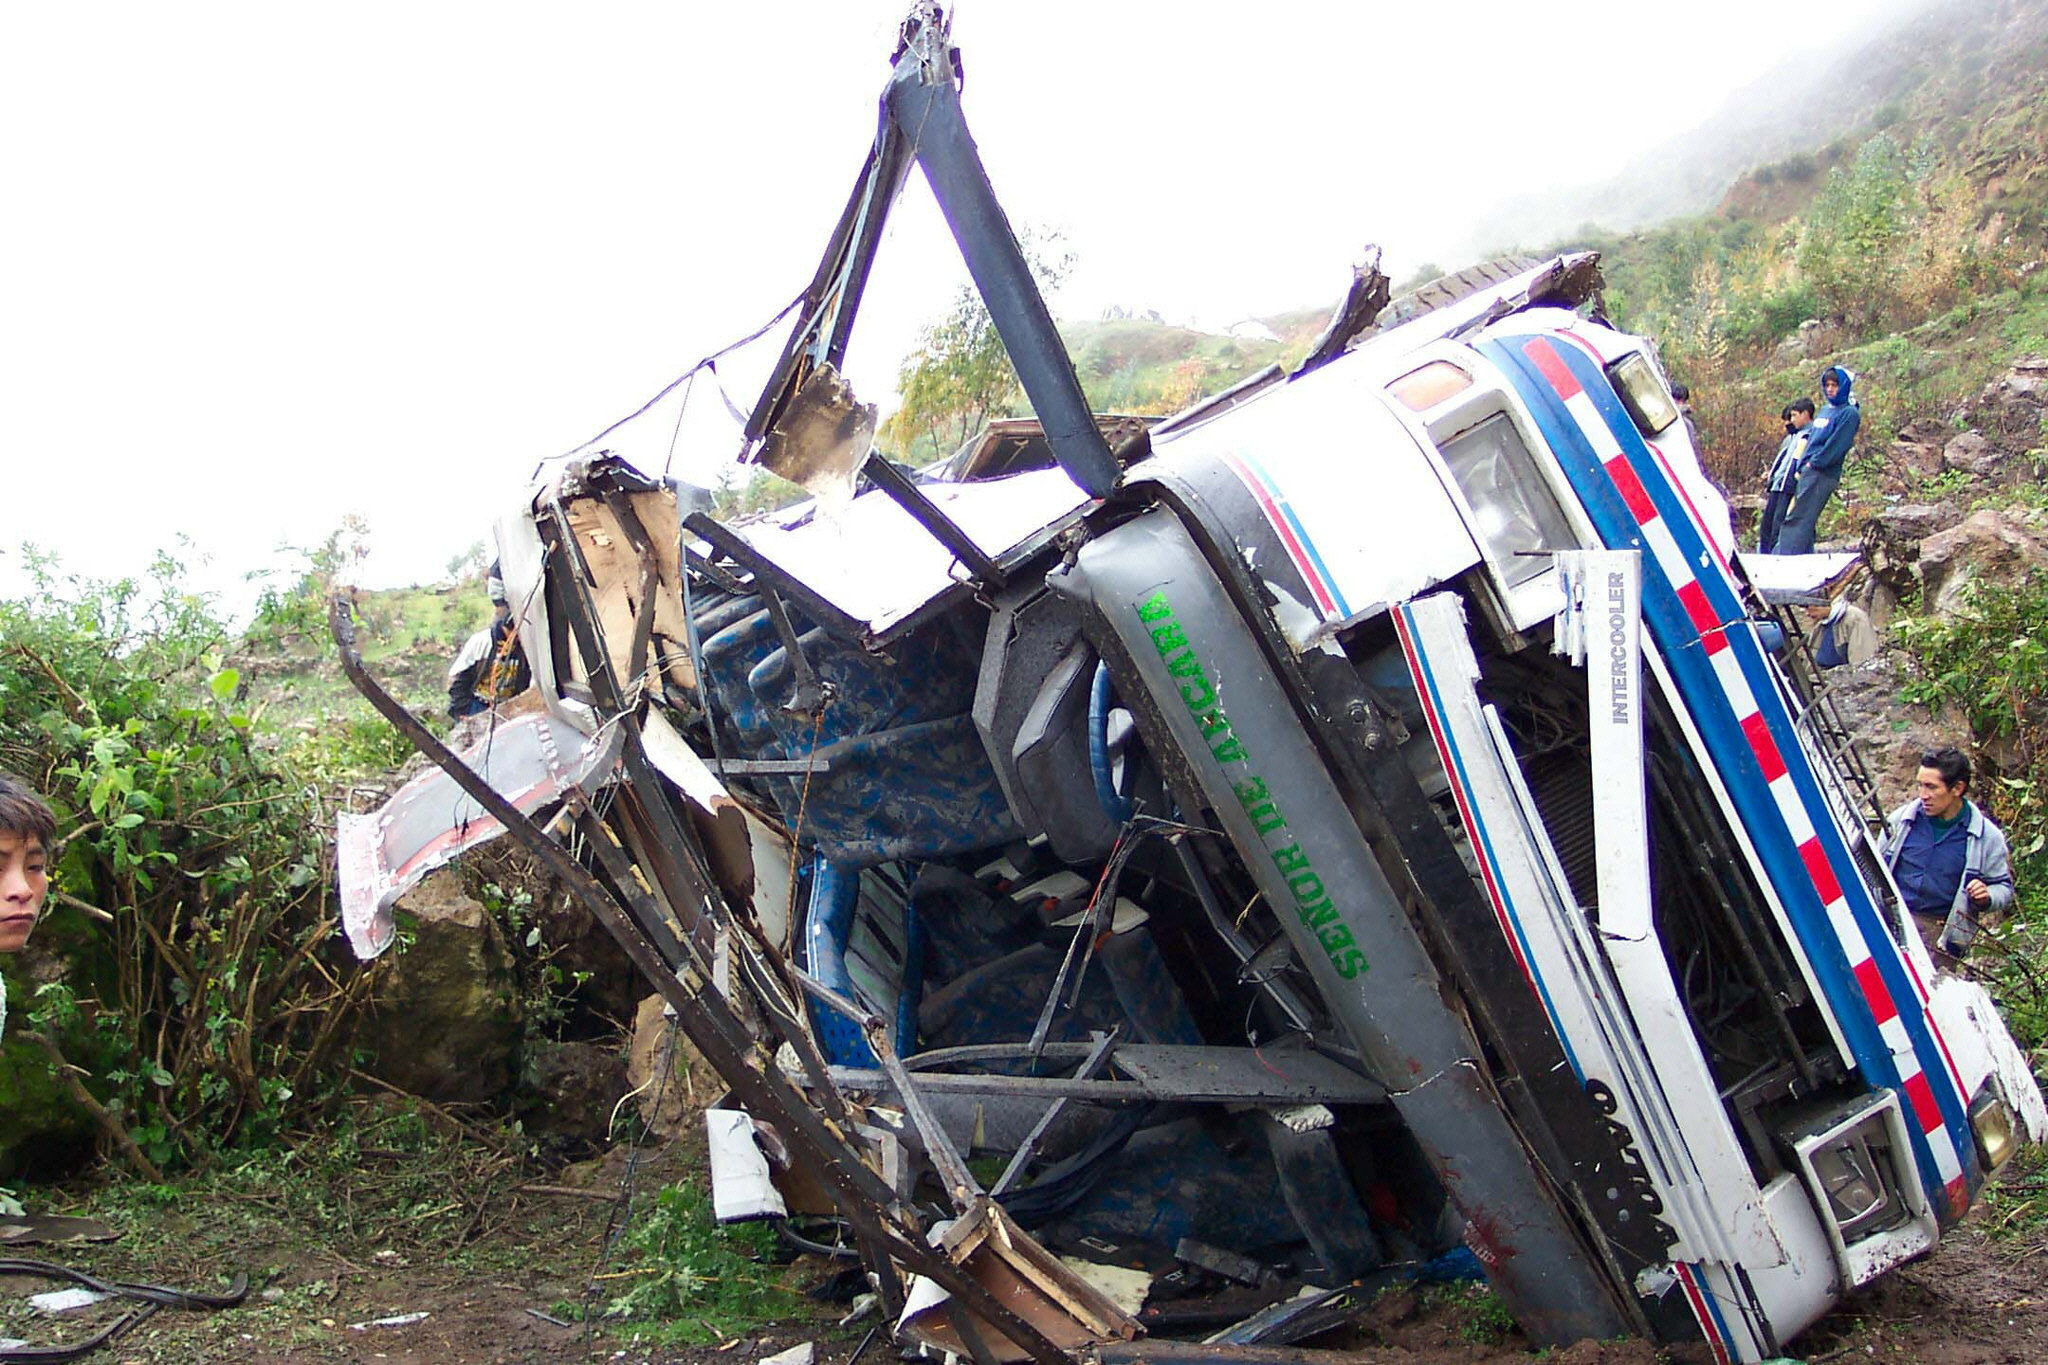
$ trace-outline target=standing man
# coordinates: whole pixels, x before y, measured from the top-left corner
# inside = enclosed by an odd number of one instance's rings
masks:
[[[503,583],[494,566],[486,581],[493,608],[493,622],[471,635],[450,664],[448,716],[457,720],[486,711],[495,703],[515,696],[531,685],[531,673],[520,646],[516,624],[510,612]]]
[[[1691,403],[1689,386],[1682,383],[1672,383],[1670,392],[1677,405],[1696,457],[1701,454],[1694,411]]]
[[[1998,827],[1966,796],[1972,773],[1969,757],[1951,746],[1923,753],[1917,777],[1919,796],[1889,814],[1883,854],[1923,938],[1939,960],[1966,956],[1981,924],[2010,908],[2015,895],[2006,839]]]
[[[1814,418],[1815,406],[1810,398],[1800,397],[1782,410],[1781,417],[1785,425],[1785,435],[1767,476],[1766,497],[1761,518],[1758,551],[1763,554],[1775,553],[1781,537],[1783,522],[1792,500],[1802,457],[1807,443],[1807,431]]]
[[[17,779],[0,772],[0,953],[13,953],[24,947],[41,914],[48,888],[47,864],[54,838],[55,822],[49,806],[32,790]],[[5,991],[0,989],[0,1030],[5,1028]]]
[[[1860,424],[1860,411],[1852,397],[1853,373],[1840,366],[1832,366],[1822,372],[1821,385],[1825,402],[1807,430],[1807,443],[1798,474],[1796,490],[1779,535],[1776,552],[1783,554],[1805,554],[1813,551],[1818,520],[1841,479],[1844,461],[1849,453]]]

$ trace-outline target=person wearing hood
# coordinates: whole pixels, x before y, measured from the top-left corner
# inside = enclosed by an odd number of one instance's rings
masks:
[[[1821,385],[1825,402],[1806,431],[1807,443],[1799,467],[1796,491],[1779,533],[1776,549],[1778,554],[1804,554],[1813,552],[1818,520],[1841,479],[1844,465],[1860,425],[1860,411],[1852,396],[1854,374],[1841,366],[1832,366],[1822,372]]]

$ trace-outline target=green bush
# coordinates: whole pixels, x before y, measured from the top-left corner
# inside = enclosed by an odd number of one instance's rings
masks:
[[[656,1336],[691,1344],[710,1344],[740,1334],[761,1321],[787,1316],[802,1303],[800,1297],[779,1283],[777,1270],[767,1261],[779,1247],[774,1233],[766,1224],[755,1222],[724,1227],[714,1222],[709,1196],[691,1184],[662,1188],[649,1204],[642,1206],[621,1244],[629,1263],[608,1277],[621,1290],[602,1307],[606,1316],[647,1323]]]
[[[2048,1046],[2048,871],[2048,575],[2034,574],[2017,584],[1978,584],[1955,617],[1916,616],[1895,620],[1891,632],[1912,659],[1914,676],[1902,692],[1903,699],[1935,707],[1955,705],[1968,717],[1977,744],[1979,775],[1970,795],[2001,824],[2011,847],[2017,894],[2013,915],[1971,957],[1998,997],[2017,1038],[2030,1050]]]
[[[60,821],[49,937],[63,939],[67,974],[38,990],[31,1026],[54,1038],[145,1155],[159,1166],[203,1162],[224,1147],[268,1141],[328,1089],[352,1012],[370,991],[376,973],[341,968],[333,943],[332,876],[322,839],[332,820],[319,776],[391,751],[380,736],[349,726],[307,749],[311,766],[257,744],[240,675],[219,663],[232,635],[207,599],[186,589],[180,564],[161,556],[145,581],[98,582],[60,576],[52,563],[29,550],[30,594],[0,603],[0,764],[44,791]],[[106,912],[111,924],[77,918],[81,904]]]

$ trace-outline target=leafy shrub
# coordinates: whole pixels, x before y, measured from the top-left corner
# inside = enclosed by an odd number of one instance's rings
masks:
[[[1914,677],[1902,691],[1903,699],[1932,706],[1955,705],[1968,717],[1977,743],[1980,772],[1971,794],[2001,824],[2011,846],[2017,893],[2013,915],[1970,960],[1987,975],[2017,1037],[2030,1050],[2048,1046],[2048,895],[2048,575],[2036,573],[2017,584],[1980,585],[1967,596],[1964,610],[1950,619],[1922,616],[1894,620],[1893,635],[1913,659]]]
[[[184,589],[180,564],[161,556],[145,582],[68,579],[30,551],[31,593],[0,604],[0,763],[44,791],[60,820],[52,915],[82,904],[111,914],[111,924],[51,927],[74,942],[68,975],[39,994],[34,1024],[91,1074],[87,1083],[150,1160],[160,1165],[202,1162],[226,1146],[265,1141],[325,1091],[351,1015],[372,988],[375,973],[329,967],[332,877],[321,839],[332,818],[309,771],[255,743],[238,673],[219,664],[231,633],[207,600]],[[356,757],[350,745],[385,753],[382,738],[351,727],[339,734],[335,768]]]
[[[1910,226],[1912,173],[1905,152],[1886,134],[1872,136],[1849,165],[1831,172],[1813,207],[1796,257],[1800,272],[1830,313],[1862,322],[1884,319],[1897,296],[1898,246]]]
[[[763,1223],[743,1223],[723,1228],[713,1220],[709,1196],[691,1184],[664,1188],[642,1209],[622,1242],[633,1263],[609,1277],[624,1288],[603,1307],[607,1316],[653,1321],[662,1327],[661,1335],[692,1344],[709,1344],[738,1334],[761,1321],[787,1315],[801,1300],[778,1282],[776,1270],[765,1262],[778,1249],[774,1233]]]
[[[1728,330],[1737,341],[1751,345],[1773,343],[1797,330],[1800,324],[1822,312],[1819,296],[1810,285],[1800,280],[1755,297],[1739,297],[1731,303]]]

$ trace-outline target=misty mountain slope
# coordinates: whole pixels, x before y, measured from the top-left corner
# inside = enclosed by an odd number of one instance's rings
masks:
[[[1710,209],[1749,172],[1779,166],[1791,174],[1777,177],[1780,210],[1798,206],[1819,170],[1833,164],[1864,138],[1884,127],[1915,139],[1926,132],[1952,144],[1966,132],[1971,114],[2006,87],[2037,86],[2048,47],[2048,4],[2040,0],[1991,0],[1987,3],[1946,3],[1912,13],[1867,38],[1814,59],[1787,64],[1731,95],[1722,111],[1694,130],[1647,154],[1608,180],[1506,200],[1473,223],[1471,245],[1474,257],[1555,240],[1591,225],[1618,232]]]

